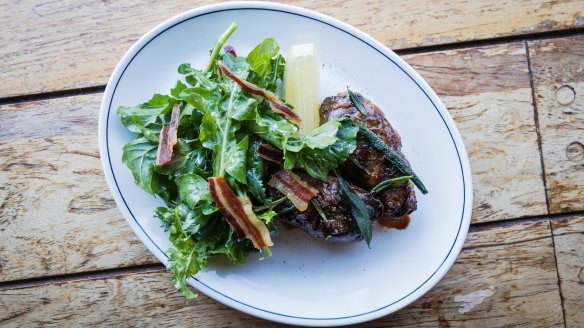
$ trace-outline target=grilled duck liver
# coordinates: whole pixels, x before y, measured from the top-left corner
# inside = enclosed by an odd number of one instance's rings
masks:
[[[328,221],[324,221],[311,203],[306,211],[301,212],[296,209],[292,211],[278,216],[279,220],[293,225],[315,237],[323,239],[329,236],[331,241],[349,242],[362,240],[363,237],[355,220],[351,214],[349,205],[342,200],[336,176],[329,176],[326,182],[311,177],[303,171],[293,171],[302,179],[320,192],[312,199],[316,200],[326,215]],[[351,187],[365,203],[371,219],[376,220],[380,218],[383,211],[383,207],[377,199],[363,189],[349,183]],[[274,188],[268,188],[268,195],[275,199],[283,197],[283,194]],[[293,205],[288,200],[274,209],[280,211]]]
[[[364,116],[352,103],[347,93],[340,93],[335,96],[326,98],[320,108],[320,125],[331,119],[346,117],[363,124],[381,138],[405,160],[405,156],[401,152],[401,138],[397,132],[386,119],[382,111],[369,100],[359,94],[355,93],[369,114]],[[347,161],[343,166],[345,176],[357,185],[368,191],[382,181],[404,175],[383,157],[382,153],[371,146],[366,138],[359,134],[357,138],[357,147],[352,157],[360,163],[369,173],[354,165],[352,161]],[[384,206],[384,216],[395,219],[414,211],[417,205],[413,182],[410,181],[390,188],[376,196]]]

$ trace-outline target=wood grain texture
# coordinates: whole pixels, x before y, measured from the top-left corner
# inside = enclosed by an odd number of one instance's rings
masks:
[[[427,81],[439,95],[456,122],[465,144],[470,159],[474,188],[474,201],[473,222],[493,221],[526,216],[547,214],[545,194],[541,170],[540,155],[538,150],[525,46],[520,43],[447,51],[409,56],[404,57]]]
[[[154,258],[135,236],[120,214],[105,183],[97,147],[96,123],[100,96],[88,95],[0,107],[0,120],[2,124],[0,131],[0,240],[0,281],[79,272],[156,262]],[[11,124],[17,124],[18,128],[13,128]]]
[[[91,134],[95,136],[93,142],[97,142],[97,126],[100,104],[103,94],[98,93],[88,95],[67,97],[45,100],[18,103],[0,106],[0,141],[7,141],[21,139],[44,138],[56,136],[71,136],[71,141],[76,142],[76,136]]]
[[[0,153],[6,156],[1,161],[0,181],[6,181],[0,194],[0,216],[7,219],[0,221],[0,229],[4,229],[8,238],[0,239],[0,258],[4,263],[0,278],[7,280],[119,267],[157,262],[138,241],[130,248],[126,245],[136,238],[126,225],[108,191],[98,158],[96,135],[97,119],[101,93],[0,106]],[[407,58],[439,93],[457,122],[470,155],[475,191],[473,222],[483,222],[545,213],[545,199],[534,126],[526,68],[525,51],[521,43],[408,56]],[[77,244],[108,245],[109,253],[99,253],[89,248],[76,248]],[[45,244],[38,244],[39,234],[46,222],[36,222],[39,216],[50,222],[51,229],[44,233]],[[29,249],[34,256],[10,256],[19,249]],[[65,256],[53,257],[49,254],[61,254],[63,248],[72,253]],[[108,230],[100,225],[104,219],[109,226]],[[92,230],[97,227],[101,227],[98,237]],[[37,228],[23,229],[29,225]],[[455,83],[443,83],[452,79]],[[62,240],[63,234],[69,238]]]
[[[537,41],[529,43],[539,122],[541,136],[542,148],[550,207],[551,213],[561,213],[584,210],[584,36],[569,38]]]
[[[584,223],[584,217],[580,217],[567,220],[555,221],[552,224],[558,270],[565,314],[566,327],[584,327]]]
[[[0,35],[0,79],[11,83],[0,83],[0,97],[12,96],[99,85],[105,84],[113,68],[130,45],[151,28],[169,18],[184,11],[214,2],[210,0],[150,1],[92,1],[74,0],[66,2],[47,0],[0,2],[0,20],[4,23]],[[285,2],[327,14],[353,25],[394,49],[407,48],[497,37],[567,29],[584,26],[583,7],[580,0],[549,0],[489,1],[471,2],[464,0],[443,0],[430,2],[419,0],[400,0],[388,2],[383,0],[363,1],[326,1],[290,0]]]
[[[364,327],[404,326],[419,327],[451,326],[474,327],[478,326],[499,327],[518,325],[533,327],[562,327],[563,323],[549,222],[534,223],[471,233],[459,258],[449,273],[430,293],[408,307],[390,316],[362,325]],[[231,309],[204,296],[192,301],[187,301],[175,291],[166,272],[151,272],[139,274],[114,276],[104,279],[70,281],[32,287],[0,290],[0,322],[4,327],[33,326],[145,326],[174,326],[178,323],[182,326],[235,326],[272,327],[273,323],[254,318]]]

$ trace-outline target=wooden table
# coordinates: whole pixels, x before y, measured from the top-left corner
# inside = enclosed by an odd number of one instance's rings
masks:
[[[327,14],[356,26],[403,55],[424,77],[444,101],[460,130],[471,159],[475,199],[471,230],[462,253],[446,277],[428,294],[403,310],[365,326],[555,326],[584,327],[584,1],[519,0],[515,1],[423,1],[419,0],[323,1],[296,0],[287,2]],[[103,178],[97,143],[97,119],[103,89],[116,63],[133,42],[159,22],[184,11],[213,1],[80,1],[29,0],[0,2],[0,169],[0,326],[194,326],[270,326],[274,324],[235,311],[204,296],[188,302],[174,290],[168,273],[134,235],[118,211]]]

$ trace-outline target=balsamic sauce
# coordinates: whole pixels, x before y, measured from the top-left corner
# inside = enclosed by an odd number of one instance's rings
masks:
[[[399,230],[403,230],[407,228],[410,222],[410,218],[407,214],[403,216],[396,219],[395,219],[388,217],[384,217],[379,220],[379,224],[383,227],[388,228],[394,228]]]

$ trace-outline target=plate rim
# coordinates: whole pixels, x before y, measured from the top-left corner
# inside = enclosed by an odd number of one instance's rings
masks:
[[[107,183],[117,205],[129,225],[141,241],[163,264],[167,263],[167,255],[149,236],[134,216],[119,189],[113,170],[109,154],[108,133],[108,124],[111,105],[116,88],[126,69],[145,46],[165,31],[188,20],[212,13],[237,10],[266,10],[291,14],[323,23],[352,36],[375,50],[392,62],[418,86],[435,108],[443,121],[450,135],[457,153],[462,174],[463,202],[461,217],[457,235],[449,251],[443,261],[429,277],[410,293],[388,305],[359,314],[329,318],[313,318],[288,315],[259,308],[228,296],[203,283],[194,276],[189,279],[189,284],[213,299],[242,312],[265,319],[288,324],[322,326],[355,324],[379,318],[399,310],[417,300],[435,286],[449,270],[460,253],[468,232],[472,211],[473,194],[472,189],[472,179],[468,157],[463,141],[457,128],[446,108],[428,84],[409,64],[383,44],[356,28],[329,16],[307,9],[290,5],[255,1],[247,2],[238,1],[207,5],[186,11],[161,23],[149,31],[131,46],[116,66],[107,84],[100,107],[98,133],[100,156]]]

